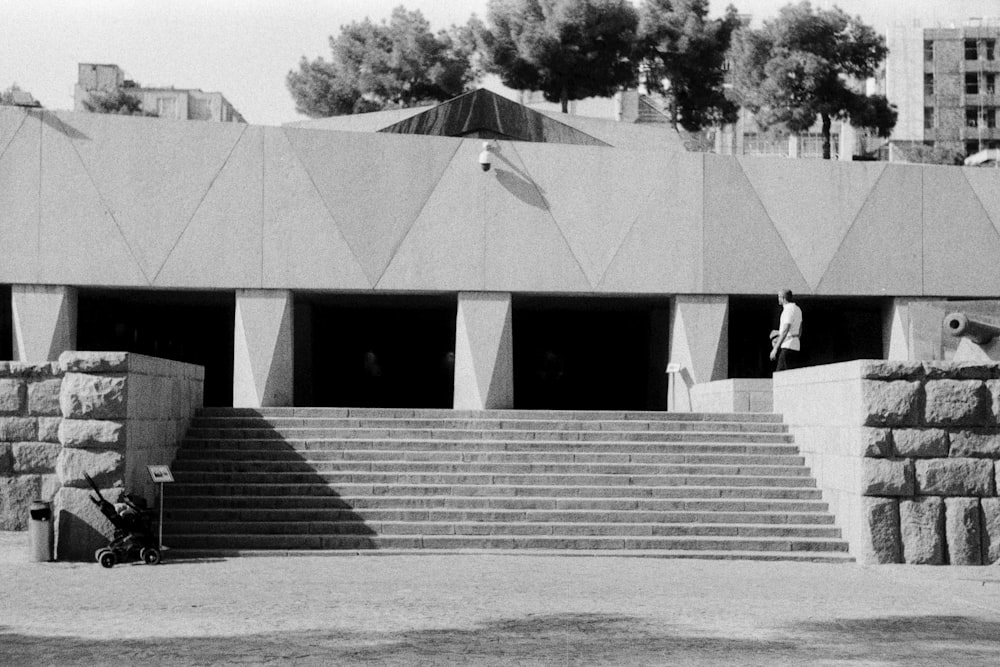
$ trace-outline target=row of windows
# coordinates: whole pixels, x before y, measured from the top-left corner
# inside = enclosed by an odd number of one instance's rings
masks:
[[[964,57],[966,61],[973,60],[983,60],[992,61],[998,57],[996,49],[997,43],[997,39],[964,39]],[[924,60],[931,63],[934,59],[934,40],[924,40]]]
[[[995,129],[997,126],[997,108],[993,107],[967,107],[965,114],[965,125],[970,128],[985,129]],[[924,129],[931,130],[936,129],[936,116],[934,107],[924,107]]]
[[[965,93],[968,95],[975,95],[979,94],[992,95],[996,93],[996,79],[997,75],[993,73],[973,73],[965,74]],[[924,92],[925,96],[933,96],[935,93],[935,79],[933,73],[924,73]]]

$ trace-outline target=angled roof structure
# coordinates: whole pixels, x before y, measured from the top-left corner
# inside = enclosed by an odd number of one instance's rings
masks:
[[[392,133],[513,140],[518,141],[599,146],[609,146],[610,144],[525,106],[485,89],[479,89],[454,98],[420,113],[381,129],[380,132]]]
[[[1000,294],[1000,170],[990,169],[718,156],[677,151],[499,139],[493,169],[483,173],[477,160],[482,140],[463,137],[222,124],[0,107],[0,246],[7,252],[0,266],[0,283],[219,289],[242,288],[374,291],[517,291],[558,294],[769,294],[777,283],[802,294],[829,295],[976,297]]]
[[[614,147],[633,150],[685,151],[682,137],[668,125],[638,124],[603,118],[596,118],[539,110],[525,106],[486,89],[480,89],[436,105],[339,116],[286,123],[284,127],[290,128],[355,132],[376,132],[474,138],[505,139],[519,141]]]

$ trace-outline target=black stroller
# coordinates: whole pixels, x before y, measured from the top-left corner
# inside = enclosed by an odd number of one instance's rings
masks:
[[[85,473],[85,477],[98,497],[90,497],[100,511],[115,527],[114,536],[108,546],[98,549],[95,553],[96,560],[105,568],[110,568],[117,564],[139,559],[148,564],[152,565],[160,562],[161,554],[154,530],[153,511],[147,508],[145,499],[129,494],[123,494],[119,502],[125,507],[120,511],[111,503],[104,499],[92,478]]]

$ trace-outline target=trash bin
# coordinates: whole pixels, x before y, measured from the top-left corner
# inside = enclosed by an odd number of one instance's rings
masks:
[[[52,560],[54,535],[51,503],[39,500],[32,502],[29,511],[30,518],[29,523],[29,538],[30,560],[36,562],[48,562]]]

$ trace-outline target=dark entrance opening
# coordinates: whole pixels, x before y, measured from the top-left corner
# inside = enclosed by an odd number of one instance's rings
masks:
[[[520,297],[515,295],[513,305],[514,393],[515,406],[524,409],[630,410],[666,409],[666,367],[669,323],[669,304],[649,299]]]
[[[4,285],[0,285],[0,360],[13,360],[13,332],[12,315],[11,292],[10,286]]]
[[[206,406],[231,406],[233,393],[232,381],[233,371],[235,300],[232,292],[184,292],[113,290],[81,290],[78,305],[78,349],[90,351],[125,351],[205,366],[204,401]]]
[[[453,406],[454,360],[457,301],[455,295],[299,295],[295,304],[296,405],[309,406],[446,408]]]
[[[880,298],[796,297],[796,302],[803,312],[800,365],[813,366],[862,359],[881,359],[884,354],[883,348],[884,304]],[[773,371],[773,363],[769,358],[770,347],[769,332],[777,328],[781,310],[775,295],[731,297],[729,313],[729,377],[734,378],[770,378]]]

